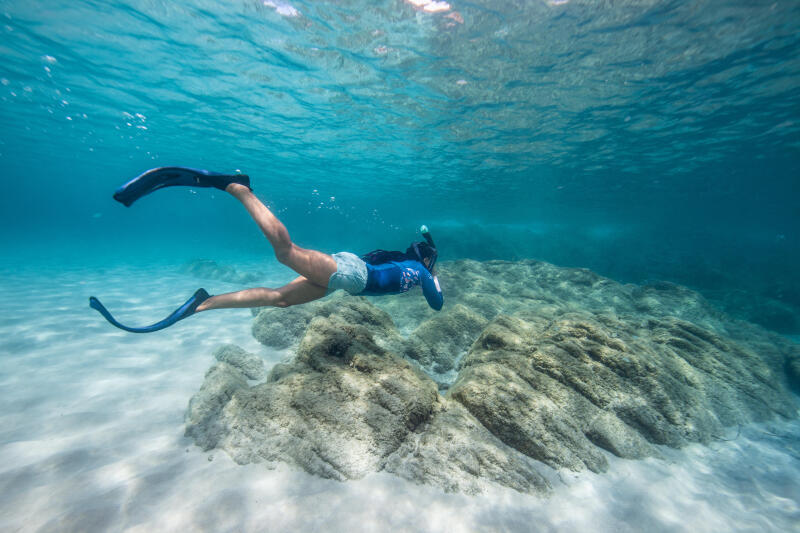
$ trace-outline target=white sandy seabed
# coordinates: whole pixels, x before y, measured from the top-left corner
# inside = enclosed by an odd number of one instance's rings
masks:
[[[191,396],[199,388],[216,346],[229,341],[262,355],[271,366],[286,354],[264,349],[251,337],[249,310],[232,310],[200,314],[161,332],[137,336],[113,328],[88,306],[88,296],[97,295],[123,322],[150,323],[160,319],[202,285],[213,293],[236,289],[231,285],[169,273],[119,269],[47,274],[3,274],[0,291],[0,531],[345,531],[349,533],[365,531],[635,531],[798,531],[800,522],[800,422],[774,422],[730,429],[725,440],[678,450],[662,449],[663,458],[632,461],[609,457],[611,468],[605,475],[563,473],[550,498],[540,498],[502,489],[476,496],[444,493],[434,488],[416,485],[384,473],[345,483],[318,478],[287,466],[237,465],[222,451],[203,452],[184,436],[183,415]]]

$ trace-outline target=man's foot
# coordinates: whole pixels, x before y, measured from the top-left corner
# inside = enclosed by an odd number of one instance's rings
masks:
[[[235,182],[231,182],[226,186],[224,190],[229,193],[235,196],[243,192],[251,192],[251,187]]]
[[[172,186],[207,187],[213,187],[225,191],[227,186],[233,183],[249,188],[250,182],[248,176],[243,174],[231,175],[221,174],[198,169],[194,169],[183,167],[160,167],[162,168],[151,169],[123,185],[114,194],[114,198],[125,205],[130,206],[138,199],[159,189]]]

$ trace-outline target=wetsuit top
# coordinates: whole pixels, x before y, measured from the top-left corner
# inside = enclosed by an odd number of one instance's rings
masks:
[[[407,260],[398,262],[390,262],[373,265],[367,264],[368,274],[366,288],[359,294],[366,295],[396,294],[406,292],[417,285],[421,285],[425,297],[430,307],[436,310],[440,310],[443,304],[443,295],[437,278],[431,274],[423,264],[415,260]]]

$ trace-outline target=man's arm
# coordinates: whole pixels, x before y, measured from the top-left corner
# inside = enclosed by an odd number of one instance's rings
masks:
[[[420,271],[421,285],[424,295],[430,307],[437,311],[441,309],[443,305],[443,294],[436,276],[432,276],[427,269],[423,267]]]

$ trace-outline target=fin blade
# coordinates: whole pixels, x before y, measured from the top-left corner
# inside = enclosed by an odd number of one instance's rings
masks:
[[[161,330],[173,325],[177,322],[194,314],[198,306],[211,296],[201,287],[181,306],[164,319],[149,326],[137,327],[126,326],[119,322],[96,297],[92,296],[88,299],[90,307],[96,310],[111,324],[120,329],[133,333],[147,333]]]

